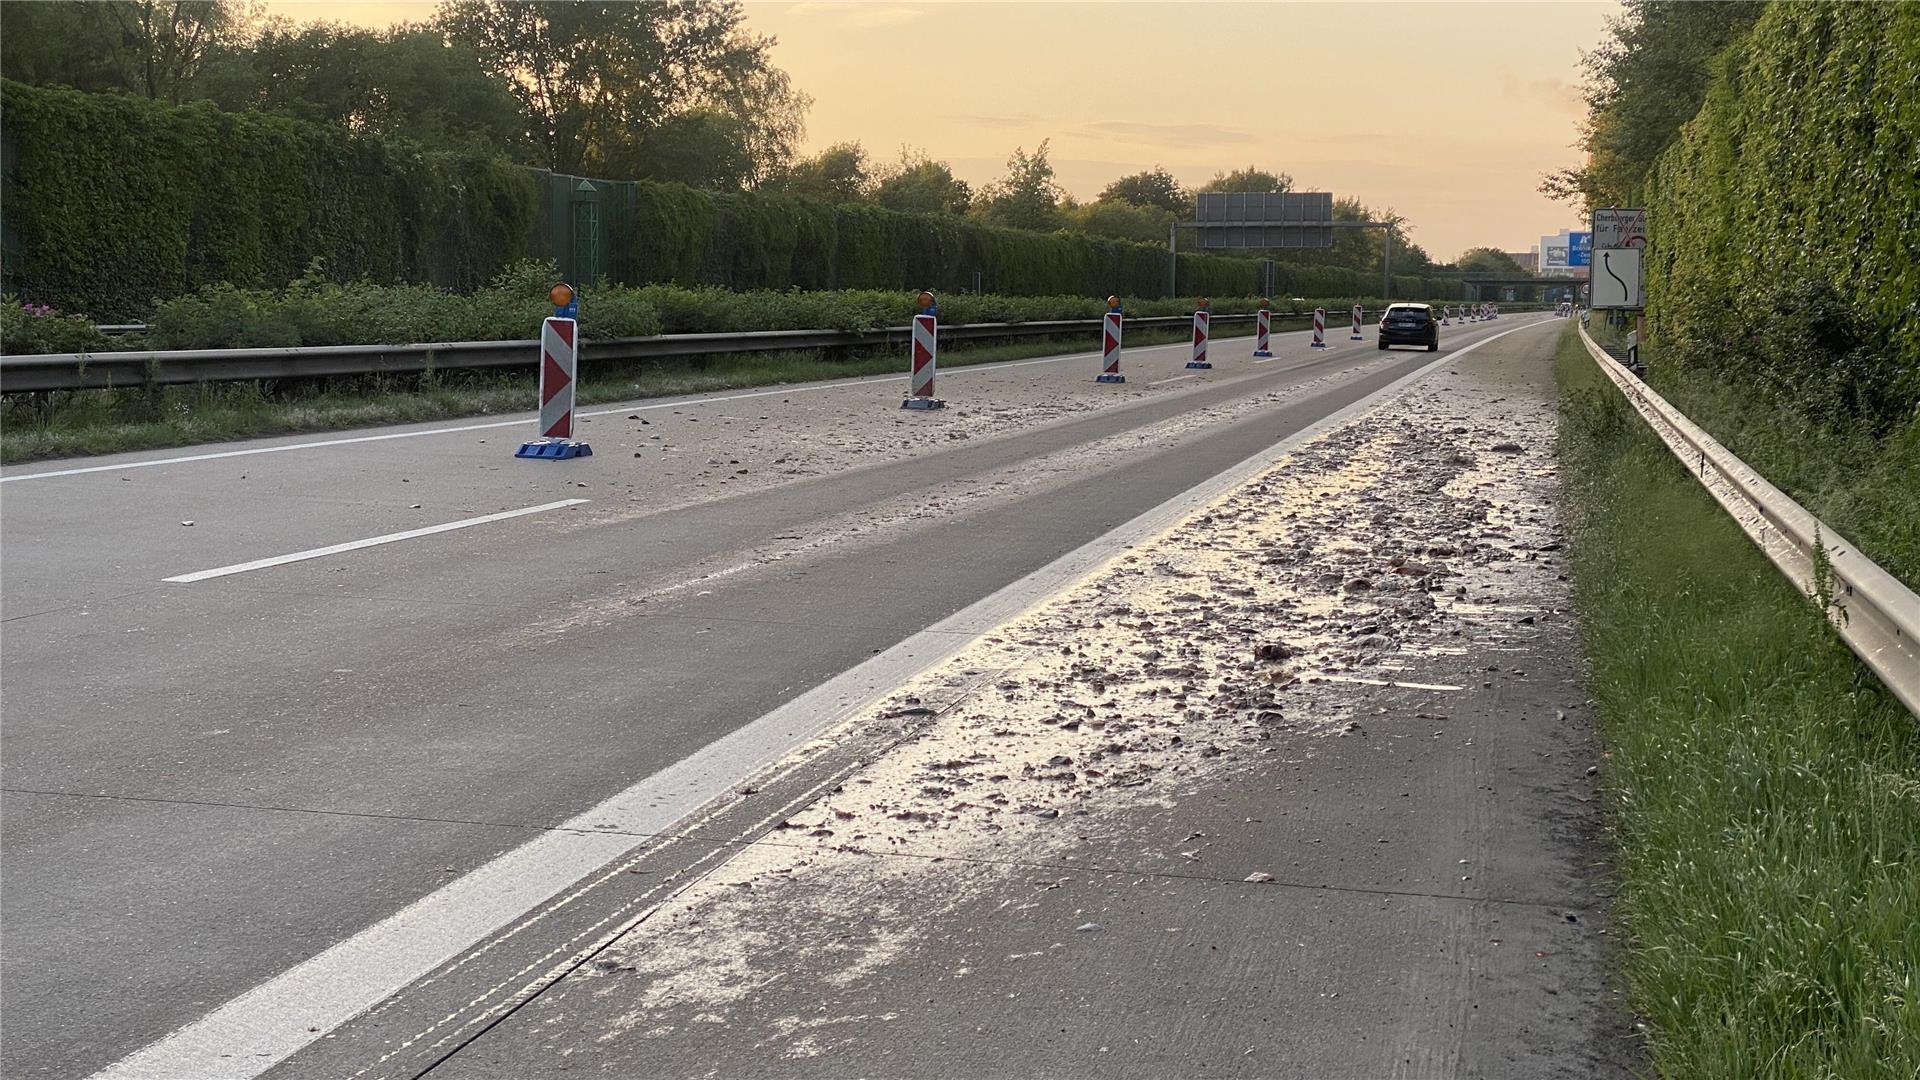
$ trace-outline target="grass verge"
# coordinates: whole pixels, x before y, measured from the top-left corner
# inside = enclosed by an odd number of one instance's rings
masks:
[[[1879,684],[1673,458],[1596,370],[1570,327],[1558,347],[1566,519],[1572,532],[1576,595],[1606,745],[1620,888],[1616,911],[1627,933],[1625,976],[1633,1007],[1647,1021],[1651,1061],[1662,1077],[1853,1078],[1920,1076],[1920,725]]]
[[[283,383],[214,383],[144,389],[93,390],[10,396],[0,404],[0,462],[8,463],[179,446],[294,433],[314,432],[526,411],[534,404],[533,375],[528,371],[447,371],[418,377],[354,377]],[[582,373],[577,400],[583,405],[904,372],[904,357],[891,350],[843,357],[787,352],[717,357],[700,364],[677,361],[588,366]],[[1094,349],[1083,335],[1071,340],[1047,339],[942,347],[940,365],[956,367]],[[1130,348],[1185,341],[1185,333],[1141,329],[1127,334]],[[1248,337],[1252,327],[1220,327],[1216,338]]]

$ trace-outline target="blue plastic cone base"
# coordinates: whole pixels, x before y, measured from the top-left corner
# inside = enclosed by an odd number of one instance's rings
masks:
[[[945,402],[939,399],[920,397],[911,397],[903,400],[902,409],[927,410],[934,410],[944,408]]]
[[[1205,361],[1191,361],[1185,365],[1189,369],[1212,369],[1213,365],[1209,362]]]
[[[1316,341],[1311,343],[1311,348],[1329,348],[1328,344],[1322,341]]]
[[[541,439],[522,444],[515,454],[516,458],[526,458],[560,460],[592,456],[592,450],[589,444],[570,440]]]
[[[1349,341],[1362,341],[1363,339],[1362,335],[1358,334],[1350,334]]]
[[[1255,350],[1252,355],[1256,358],[1271,358],[1274,354],[1269,350]]]
[[[1102,373],[1096,377],[1096,383],[1126,383],[1125,375],[1115,374]]]

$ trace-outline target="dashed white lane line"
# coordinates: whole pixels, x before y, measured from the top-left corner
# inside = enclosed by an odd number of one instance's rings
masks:
[[[1198,375],[1189,374],[1160,380],[1148,383],[1149,386],[1159,386],[1182,381],[1199,378]]]
[[[575,498],[524,508],[485,515],[277,556],[165,578],[164,582],[184,584],[253,571],[466,528],[582,504],[590,500]]]

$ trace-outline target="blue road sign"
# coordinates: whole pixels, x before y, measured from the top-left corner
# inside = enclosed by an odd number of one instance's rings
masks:
[[[1592,266],[1592,244],[1593,234],[1589,232],[1570,232],[1569,237],[1569,267]]]

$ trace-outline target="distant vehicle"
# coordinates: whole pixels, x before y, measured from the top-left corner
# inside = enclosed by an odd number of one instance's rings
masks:
[[[1425,304],[1395,303],[1387,309],[1379,325],[1377,348],[1383,351],[1396,344],[1425,345],[1429,351],[1438,351],[1438,323],[1430,306]]]

